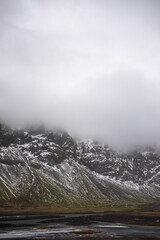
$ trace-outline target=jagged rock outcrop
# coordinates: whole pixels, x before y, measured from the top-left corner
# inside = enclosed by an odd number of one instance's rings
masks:
[[[158,200],[160,197],[160,156],[154,150],[142,152],[138,151],[128,154],[119,154],[112,150],[108,146],[92,141],[76,141],[64,131],[46,131],[42,128],[24,130],[14,130],[0,126],[0,202],[13,201],[28,201],[32,203],[42,204],[46,203],[50,204],[55,203],[66,205],[79,206],[93,204],[102,206],[108,201],[141,202],[151,200]]]

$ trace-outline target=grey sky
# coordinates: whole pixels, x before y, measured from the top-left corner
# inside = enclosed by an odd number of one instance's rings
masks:
[[[51,126],[61,126],[66,129],[72,134],[84,137],[96,137],[116,146],[129,146],[135,144],[145,144],[160,143],[160,13],[160,0],[154,0],[0,0],[0,115],[2,120],[16,124],[36,122],[44,122]]]

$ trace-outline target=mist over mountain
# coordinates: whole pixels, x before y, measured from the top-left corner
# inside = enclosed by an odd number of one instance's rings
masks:
[[[27,125],[44,123],[49,129],[59,127],[69,132],[72,136],[84,139],[92,138],[105,142],[114,148],[121,149],[129,149],[136,145],[159,145],[160,133],[160,83],[159,79],[160,73],[159,65],[160,61],[160,38],[159,17],[160,3],[156,0],[115,1],[105,0],[83,0],[79,1],[67,0],[54,1],[48,0],[26,0],[0,0],[0,7],[0,120],[6,124],[23,127]]]
[[[26,129],[12,129],[0,124],[0,198],[1,208],[5,207],[26,206],[53,206],[74,208],[75,207],[106,207],[119,206],[119,207],[150,203],[151,202],[159,202],[160,196],[160,152],[155,151],[153,148],[137,149],[129,153],[119,153],[113,150],[107,145],[92,140],[84,141],[77,140],[72,137],[66,132],[61,130],[47,131],[42,127]]]

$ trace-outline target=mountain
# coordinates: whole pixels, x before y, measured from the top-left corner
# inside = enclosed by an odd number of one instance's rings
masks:
[[[106,145],[91,140],[87,141],[75,141],[67,132],[58,130],[52,131],[46,131],[43,127],[21,130],[23,129],[16,130],[0,125],[0,202],[2,206],[8,203],[16,203],[27,202],[34,205],[57,204],[60,206],[104,206],[111,205],[117,202],[122,203],[142,203],[150,201],[158,201],[160,198],[160,154],[153,149],[138,150],[125,154],[120,154],[112,150]]]

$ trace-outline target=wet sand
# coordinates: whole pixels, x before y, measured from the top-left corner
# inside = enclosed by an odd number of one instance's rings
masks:
[[[136,212],[130,211],[132,212],[116,212],[94,213],[74,213],[66,214],[40,213],[12,214],[0,214],[0,239],[24,240],[28,239],[55,240],[67,240],[71,239],[78,240],[102,240],[106,239],[111,240],[115,239],[134,240],[149,240],[160,239],[160,218],[159,214],[153,214],[153,212],[146,211]],[[91,234],[76,234],[73,232],[79,230],[81,231],[85,230],[90,229],[98,232]]]

